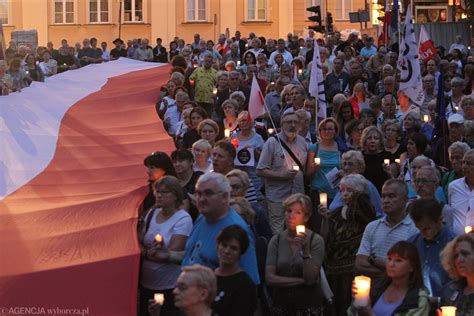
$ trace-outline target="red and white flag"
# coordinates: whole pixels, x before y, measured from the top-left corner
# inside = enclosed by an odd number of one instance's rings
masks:
[[[250,117],[253,121],[254,120],[263,115],[266,113],[264,98],[259,85],[257,81],[255,74],[252,79],[252,83],[249,101],[249,111]]]
[[[435,47],[433,42],[430,38],[428,33],[425,28],[423,24],[421,26],[419,39],[418,46],[418,52],[421,60],[425,62],[431,59],[436,55],[437,51],[436,47]]]

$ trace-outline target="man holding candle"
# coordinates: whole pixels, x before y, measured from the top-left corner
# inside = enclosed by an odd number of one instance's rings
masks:
[[[406,240],[418,232],[418,230],[407,213],[406,206],[408,199],[408,190],[405,182],[397,179],[390,179],[385,182],[382,189],[382,206],[385,216],[368,224],[365,229],[359,249],[356,258],[355,266],[357,271],[362,274],[375,278],[381,277],[385,274],[386,256],[388,251],[392,245],[401,240]]]

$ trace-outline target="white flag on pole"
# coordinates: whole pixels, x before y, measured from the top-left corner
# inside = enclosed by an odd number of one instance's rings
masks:
[[[253,76],[249,101],[249,108],[248,106],[250,116],[252,120],[254,120],[266,113],[265,108],[264,98],[256,78],[256,75]]]
[[[399,90],[402,90],[410,99],[413,103],[419,106],[423,103],[424,97],[421,73],[420,68],[418,52],[418,47],[415,35],[414,27],[412,21],[412,15],[410,10],[410,6],[408,6],[405,22],[403,29],[403,35],[401,39],[399,51],[398,67],[397,67],[400,72],[400,81]]]
[[[318,117],[327,117],[326,106],[326,98],[324,84],[324,79],[322,71],[322,63],[320,57],[320,52],[319,47],[315,39],[313,44],[314,49],[312,65],[311,70],[311,74],[309,86],[309,91],[310,95],[314,97],[317,101],[319,105],[319,110]]]

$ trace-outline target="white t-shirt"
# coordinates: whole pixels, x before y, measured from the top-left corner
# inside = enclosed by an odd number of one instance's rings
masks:
[[[154,243],[154,239],[157,234],[160,234],[163,238],[164,244],[167,248],[173,235],[180,235],[188,237],[191,233],[193,225],[190,215],[184,210],[179,210],[163,223],[159,224],[156,221],[156,217],[160,211],[160,209],[152,209],[146,217],[145,224],[148,220],[148,216],[152,216],[149,227],[144,236],[143,243],[146,249],[150,249]],[[141,272],[141,285],[152,290],[160,290],[171,289],[175,287],[176,280],[181,272],[181,266],[173,263],[160,263],[144,259],[142,263]]]

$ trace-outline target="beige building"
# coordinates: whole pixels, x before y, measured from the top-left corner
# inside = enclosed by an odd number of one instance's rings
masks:
[[[71,45],[85,38],[96,37],[99,41],[106,41],[111,45],[112,40],[119,36],[119,27],[121,23],[121,37],[125,40],[133,38],[150,38],[154,44],[154,38],[161,37],[166,45],[175,35],[183,38],[188,42],[192,41],[194,33],[200,33],[202,38],[214,40],[229,27],[231,36],[237,30],[242,31],[242,36],[247,36],[250,31],[268,38],[286,37],[288,31],[301,35],[307,34],[305,28],[312,23],[307,20],[308,14],[306,7],[313,5],[321,5],[323,18],[327,9],[333,14],[334,25],[337,30],[348,28],[358,29],[360,24],[350,24],[349,13],[365,7],[365,0],[0,0],[0,20],[3,24],[7,42],[11,37],[11,31],[37,29],[39,36],[39,45],[45,45],[47,41],[52,41],[58,47],[62,38],[67,40]]]

